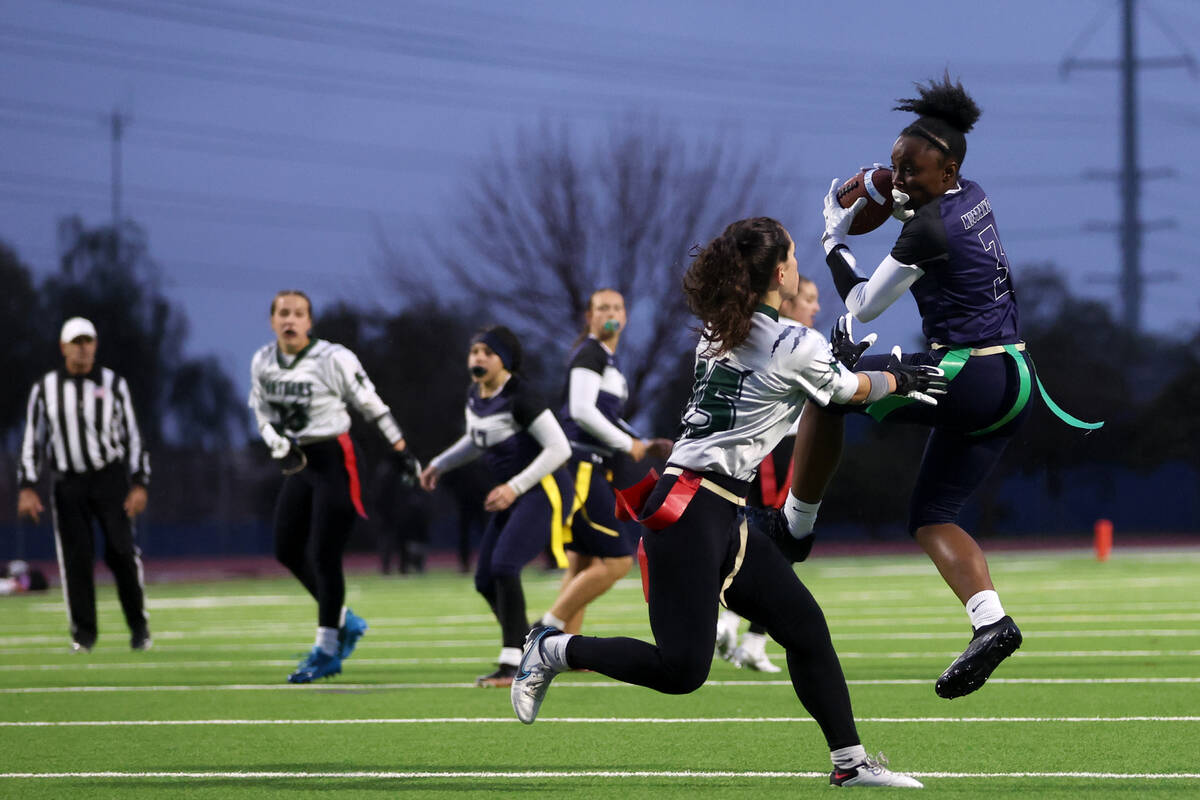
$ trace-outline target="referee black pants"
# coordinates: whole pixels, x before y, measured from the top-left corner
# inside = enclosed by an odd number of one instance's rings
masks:
[[[57,475],[53,481],[52,504],[57,551],[71,634],[75,641],[86,647],[93,647],[98,635],[95,602],[94,575],[94,523],[98,523],[104,535],[104,560],[115,579],[119,598],[128,627],[135,638],[146,633],[148,616],[145,609],[143,569],[139,549],[135,544],[133,523],[123,508],[130,484],[123,465],[115,464],[91,473]]]
[[[701,487],[677,522],[659,531],[642,529],[647,560],[649,619],[656,644],[625,637],[601,638],[574,636],[568,644],[566,655],[571,668],[587,668],[619,680],[674,694],[690,693],[701,687],[709,674],[715,642],[718,600],[722,593],[727,607],[750,621],[761,623],[776,642],[785,648],[790,676],[797,697],[821,728],[831,750],[859,744],[848,689],[821,609],[782,554],[764,535],[740,525],[736,506]],[[659,508],[676,478],[669,475],[660,480],[645,506],[645,513]],[[726,484],[732,479],[708,475]]]

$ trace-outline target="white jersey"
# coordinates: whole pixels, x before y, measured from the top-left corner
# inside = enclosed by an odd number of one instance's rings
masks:
[[[768,456],[797,420],[804,402],[809,397],[824,406],[831,402],[847,403],[859,388],[858,376],[836,360],[826,339],[818,331],[801,325],[781,325],[774,309],[762,305],[753,316],[749,338],[731,351],[714,355],[709,338],[702,336],[696,350],[696,384],[682,420],[684,429],[669,458],[669,463],[697,471],[712,471],[741,480],[750,481],[764,458]]]
[[[302,444],[336,437],[349,431],[351,421],[346,407],[349,402],[368,420],[378,425],[385,438],[392,444],[402,438],[388,407],[380,398],[357,357],[343,346],[314,338],[299,354],[289,356],[281,352],[275,342],[258,349],[252,360],[249,405],[256,415],[259,430],[270,444],[271,433],[264,428],[272,428],[275,434],[286,436]]]

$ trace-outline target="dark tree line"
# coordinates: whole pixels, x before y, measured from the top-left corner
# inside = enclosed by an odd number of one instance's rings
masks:
[[[691,245],[713,237],[732,219],[787,208],[789,198],[762,193],[762,186],[775,186],[776,168],[742,157],[721,142],[691,141],[671,129],[628,122],[590,144],[548,124],[521,134],[514,149],[485,161],[453,209],[437,217],[421,247],[382,244],[381,265],[402,291],[394,305],[385,308],[380,299],[315,308],[315,335],[346,345],[358,355],[423,462],[458,437],[463,429],[467,347],[473,331],[500,322],[517,330],[526,346],[526,373],[557,409],[565,376],[565,353],[579,331],[587,298],[595,288],[616,287],[630,302],[630,324],[618,351],[631,387],[630,413],[653,435],[673,435],[691,389],[695,325],[683,304],[679,283]],[[217,519],[268,520],[279,476],[251,428],[251,419],[235,383],[212,356],[184,357],[188,320],[163,294],[144,230],[134,224],[90,229],[72,218],[61,223],[58,271],[38,284],[14,251],[0,244],[0,332],[7,344],[0,352],[10,389],[0,394],[0,427],[8,456],[0,487],[9,492],[28,388],[36,376],[60,362],[56,335],[64,318],[78,314],[94,320],[101,333],[99,360],[127,377],[157,469],[151,510],[156,517],[198,522]],[[997,489],[1007,476],[1033,476],[1055,497],[1082,467],[1100,465],[1149,473],[1165,463],[1183,463],[1200,476],[1200,333],[1190,340],[1129,334],[1103,303],[1075,297],[1050,265],[1027,265],[1016,270],[1025,335],[1047,390],[1062,407],[1083,418],[1107,420],[1106,428],[1087,437],[1036,410],[979,497],[984,527],[1002,527],[1014,501]],[[905,518],[907,498],[925,431],[852,422],[843,461],[822,518],[889,530]],[[369,466],[386,455],[376,433],[356,421]],[[0,520],[12,518],[11,495],[0,499]]]

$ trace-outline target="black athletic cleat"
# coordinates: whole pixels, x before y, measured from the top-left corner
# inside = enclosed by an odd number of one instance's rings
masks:
[[[764,508],[747,506],[743,509],[748,525],[756,529],[768,537],[788,559],[794,563],[804,561],[810,554],[815,537],[812,533],[800,539],[795,538],[790,532],[786,518],[782,510],[774,507]]]
[[[517,665],[512,665],[500,664],[498,669],[489,674],[478,677],[475,682],[476,686],[488,688],[510,688],[517,673]]]
[[[131,633],[130,645],[132,650],[139,651],[145,651],[150,650],[153,644],[151,636],[148,629],[142,628]]]
[[[975,631],[972,639],[966,649],[943,673],[936,682],[935,689],[937,695],[948,700],[970,694],[982,686],[1001,662],[1019,648],[1022,642],[1022,635],[1010,616],[1006,615],[998,621],[982,627]]]

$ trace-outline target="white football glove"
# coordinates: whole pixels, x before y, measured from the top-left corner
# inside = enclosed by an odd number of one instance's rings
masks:
[[[849,228],[855,216],[867,203],[867,197],[861,197],[849,208],[842,208],[836,197],[836,192],[840,184],[839,179],[834,179],[824,201],[825,230],[821,240],[827,255],[834,247],[843,244]]]
[[[914,216],[915,212],[906,208],[906,205],[910,199],[909,195],[893,187],[891,191],[893,202],[893,206],[891,214],[894,218],[902,222],[905,222]]]

